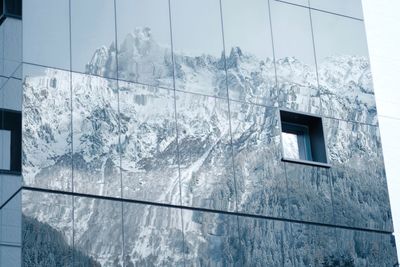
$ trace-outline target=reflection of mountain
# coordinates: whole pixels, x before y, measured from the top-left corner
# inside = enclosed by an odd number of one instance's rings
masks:
[[[67,243],[64,236],[59,232],[48,224],[40,222],[34,218],[23,215],[23,239],[22,241],[24,245],[22,252],[23,266],[39,266],[43,267],[66,266],[71,266],[72,260],[73,258],[76,265],[97,267],[101,266],[95,259],[75,249]]]
[[[125,196],[155,201],[179,204],[178,160],[176,150],[176,123],[173,91],[141,85],[122,82],[118,93],[115,83],[102,78],[73,74],[73,95],[74,161],[77,189],[94,194],[119,195],[120,178],[119,174],[118,135],[121,128],[122,176]],[[176,92],[180,157],[182,202],[196,206],[229,210],[234,209],[236,199],[240,208],[263,214],[269,212],[281,217],[286,209],[285,175],[280,161],[279,128],[276,109],[233,102],[232,107],[232,136],[238,194],[236,198],[231,155],[231,142],[228,107],[226,100]],[[230,97],[238,100],[267,104],[273,107],[280,105],[307,111],[319,110],[319,98],[328,115],[376,122],[375,107],[368,62],[364,59],[348,56],[329,58],[320,66],[319,80],[321,87],[317,90],[315,70],[293,58],[280,59],[275,62],[280,85],[276,88],[274,62],[268,59],[263,61],[234,47],[226,59]],[[64,188],[60,178],[50,179],[53,170],[57,178],[68,168],[70,140],[68,135],[70,104],[66,102],[70,93],[69,74],[58,70],[48,70],[44,75],[30,78],[25,81],[24,103],[26,112],[24,119],[26,134],[24,138],[24,176],[27,181],[51,188]],[[287,249],[282,242],[289,229],[248,224],[249,235],[241,236],[245,248],[237,249],[235,242],[220,233],[235,232],[236,219],[205,219],[193,215],[184,218],[186,236],[184,249],[191,251],[193,258],[215,263],[220,261],[201,254],[205,247],[197,243],[212,244],[217,250],[234,259],[257,256],[277,267],[282,261],[278,254]],[[138,206],[124,216],[128,239],[126,257],[137,260],[136,264],[147,262],[164,265],[176,265],[183,261],[179,255],[182,232],[180,227],[179,212]],[[157,45],[146,28],[128,36],[121,46],[119,57],[119,78],[153,85],[171,87],[173,68],[168,50]],[[176,88],[222,96],[226,96],[226,74],[223,60],[205,55],[197,57],[175,55]],[[345,131],[332,150],[339,164],[355,166],[365,164],[360,154],[349,155],[355,150],[370,155],[369,175],[381,171],[381,158],[376,146],[377,136],[370,137],[369,128],[360,128],[361,141],[354,143],[351,130]],[[78,245],[93,242],[89,253],[93,258],[100,254],[104,263],[116,258],[117,251],[112,246],[120,241],[108,231],[103,232],[98,228],[98,234],[107,233],[107,238],[96,238],[88,223],[76,224],[82,239]],[[115,47],[98,49],[87,67],[89,73],[102,75],[115,70],[115,65],[108,59]],[[77,209],[86,213],[86,221],[100,221],[104,225],[113,225],[109,217],[97,211],[103,206],[94,203],[86,204],[77,202]],[[378,220],[375,209],[388,200],[381,198],[373,185],[365,185],[369,194],[370,220]],[[275,232],[263,241],[250,235],[266,229]],[[270,251],[255,251],[256,255],[241,255],[256,246],[255,241]],[[343,209],[356,214],[358,206],[343,202]],[[354,168],[345,172],[350,177],[364,173],[363,169]],[[351,257],[355,260],[366,257],[354,247]],[[203,225],[216,223],[223,221],[206,232]],[[259,186],[265,182],[274,196]],[[315,241],[323,237],[310,235]],[[95,243],[108,238],[108,243]],[[336,260],[327,255],[326,261]],[[47,158],[34,158],[46,154]]]

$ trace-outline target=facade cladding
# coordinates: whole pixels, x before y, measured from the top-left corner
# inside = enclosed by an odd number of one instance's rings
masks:
[[[2,126],[2,140],[0,266],[396,266],[397,260],[385,173],[361,5],[359,0],[251,0],[23,0],[22,20],[12,17],[5,18],[0,26],[1,56],[1,108],[3,125],[11,111],[22,116],[22,172],[10,167],[12,162],[12,131]]]

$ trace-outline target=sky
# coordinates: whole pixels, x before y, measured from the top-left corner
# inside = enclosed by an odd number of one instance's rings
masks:
[[[384,154],[385,165],[392,211],[396,239],[399,258],[400,258],[400,193],[400,166],[399,162],[400,158],[400,88],[399,80],[400,70],[400,18],[399,14],[400,10],[400,0],[381,0],[377,1],[369,0],[362,0],[369,52],[378,112],[380,129]]]

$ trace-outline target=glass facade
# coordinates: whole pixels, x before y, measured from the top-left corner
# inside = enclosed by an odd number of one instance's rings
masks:
[[[22,173],[0,173],[1,199],[0,266],[380,266],[393,266],[397,260],[376,110],[360,3],[353,0],[350,4],[331,4],[327,1],[227,0],[164,0],[160,1],[122,0],[83,1],[73,0],[31,2],[24,0],[22,21],[7,18],[0,26],[1,56],[1,109],[22,111]],[[313,166],[283,161],[283,147],[287,141],[282,135],[281,109],[322,117],[328,160],[327,166]]]

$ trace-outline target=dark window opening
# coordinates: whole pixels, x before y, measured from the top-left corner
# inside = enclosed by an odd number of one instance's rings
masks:
[[[11,17],[21,19],[22,15],[22,0],[0,0],[0,24],[4,21],[6,17]]]
[[[21,122],[21,112],[17,111],[0,109],[1,116],[0,117],[0,135],[1,153],[1,157],[0,170],[5,171],[17,172],[21,172],[21,143],[22,139]]]
[[[323,129],[322,120],[320,117],[312,116],[307,114],[290,112],[281,110],[280,115],[281,119],[283,160],[291,162],[308,164],[311,165],[319,165],[325,167],[329,167],[327,160],[326,150]]]

